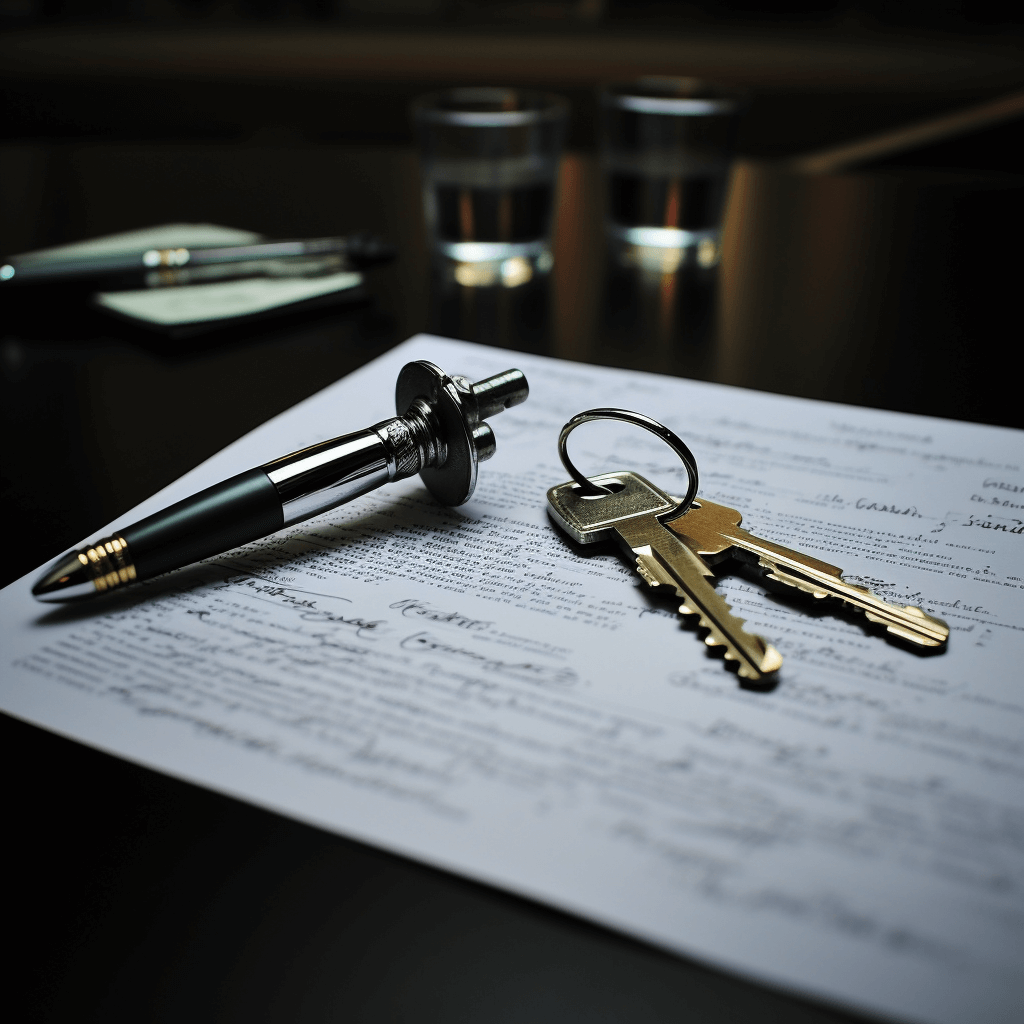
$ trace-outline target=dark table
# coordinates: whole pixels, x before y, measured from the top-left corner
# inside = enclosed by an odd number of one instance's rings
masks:
[[[563,168],[552,276],[515,289],[442,288],[433,281],[423,233],[415,155],[407,148],[83,142],[6,147],[0,159],[21,200],[9,218],[8,252],[170,221],[208,221],[286,237],[374,229],[398,244],[399,260],[370,274],[370,302],[177,340],[117,323],[72,298],[4,309],[1,345],[4,430],[5,584],[69,547],[245,432],[420,330],[588,362],[644,369],[783,393],[1014,427],[1024,426],[1016,352],[1024,178],[988,169],[929,166],[926,159],[844,175],[800,177],[779,164],[743,162],[734,176],[721,269],[703,278],[611,266],[601,228],[599,168],[593,155],[571,154]],[[17,940],[7,966],[8,990],[28,1000],[24,1020],[410,1021],[827,1021],[847,1016],[657,951],[562,914],[158,775],[4,717],[0,721],[7,793],[8,934]],[[366,425],[339,420],[338,433]]]

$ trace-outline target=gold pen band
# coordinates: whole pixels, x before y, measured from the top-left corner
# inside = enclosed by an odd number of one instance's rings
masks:
[[[136,580],[136,569],[125,541],[121,536],[115,535],[79,552],[77,556],[79,561],[91,575],[93,584],[97,592],[102,593]]]

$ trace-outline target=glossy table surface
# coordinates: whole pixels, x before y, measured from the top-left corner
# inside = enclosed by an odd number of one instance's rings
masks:
[[[697,281],[659,269],[629,272],[610,263],[602,228],[600,172],[594,156],[571,152],[562,167],[553,272],[516,289],[443,289],[432,277],[423,233],[416,156],[408,148],[81,142],[0,149],[0,164],[23,198],[8,218],[7,252],[172,221],[205,221],[287,236],[378,230],[398,245],[399,259],[369,274],[369,302],[179,339],[122,325],[67,293],[5,304],[3,334],[4,502],[8,515],[4,584],[50,559],[259,423],[421,330],[565,358],[687,376],[782,393],[1015,427],[1024,426],[1018,370],[1017,269],[1024,183],[1018,175],[905,165],[841,175],[799,176],[777,164],[740,162],[733,175],[719,276]],[[28,997],[37,1020],[304,1020],[817,1021],[848,1019],[842,1014],[660,952],[564,915],[180,783],[2,718],[10,816],[9,879],[28,899],[12,913],[20,947],[7,977]],[[361,426],[339,411],[338,434]],[[391,413],[391,395],[381,395],[381,418]]]

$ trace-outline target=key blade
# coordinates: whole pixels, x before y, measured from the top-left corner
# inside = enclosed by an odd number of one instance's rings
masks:
[[[940,647],[948,642],[949,628],[945,621],[929,615],[917,606],[901,606],[899,609],[901,622],[892,622],[872,610],[865,613],[868,619],[885,625],[888,632],[921,646]],[[913,623],[912,627],[905,623]],[[919,623],[913,620],[920,619]]]
[[[897,606],[884,601],[865,588],[845,581],[839,568],[814,557],[755,536],[740,526],[741,514],[734,510],[703,498],[681,518],[670,524],[670,528],[702,556],[723,557],[737,549],[754,556],[769,578],[808,593],[817,599],[834,598],[863,612],[868,620],[884,626],[890,634],[922,647],[940,648],[948,641],[949,627],[943,620],[930,616],[916,606]]]
[[[732,614],[731,607],[707,579],[714,576],[704,562],[653,519],[623,524],[616,529],[635,554],[638,571],[648,584],[655,587],[669,586],[682,601],[678,610],[681,615],[698,617],[698,627],[708,630],[703,642],[710,647],[723,647],[726,661],[735,662],[739,676],[753,682],[762,682],[781,667],[782,659],[777,650],[761,637],[746,631],[743,627],[745,621]]]
[[[655,586],[670,585],[682,600],[678,610],[681,615],[698,617],[698,627],[708,630],[703,642],[710,647],[723,647],[726,660],[736,662],[738,675],[752,681],[760,681],[767,675],[775,673],[782,666],[782,659],[777,650],[760,636],[748,632],[743,628],[745,620],[732,615],[731,607],[709,582],[697,588],[672,572],[665,557],[655,549],[649,549],[637,553],[638,568],[642,576]],[[702,572],[698,579],[705,580],[706,575]],[[700,560],[688,552],[696,563]]]
[[[891,604],[874,595],[869,589],[847,582],[840,577],[830,577],[798,565],[780,564],[780,559],[765,556],[758,561],[771,578],[809,593],[818,599],[833,598],[863,612],[867,620],[883,626],[891,634],[921,647],[938,648],[946,644],[949,636],[949,628],[945,621],[929,615],[917,606]]]
[[[733,615],[730,606],[720,594],[710,586],[708,592],[688,590],[676,584],[676,593],[683,599],[678,611],[682,615],[698,616],[698,626],[709,630],[703,642],[710,647],[721,646],[725,648],[725,659],[738,662],[737,672],[740,676],[755,681],[775,672],[782,666],[782,659],[777,650],[763,638],[744,629],[745,620]]]

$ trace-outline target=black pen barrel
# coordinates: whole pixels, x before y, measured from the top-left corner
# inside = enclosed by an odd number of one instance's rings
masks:
[[[322,442],[236,476],[205,489],[80,550],[70,551],[55,562],[33,588],[33,594],[44,603],[74,600],[152,578],[232,550],[342,504],[401,475],[408,476],[420,464],[408,426],[398,417],[367,429]],[[401,467],[395,453],[392,430],[401,441]]]
[[[141,254],[115,254],[62,258],[46,258],[15,260],[1,268],[0,279],[5,285],[42,284],[66,281],[88,280],[141,271],[145,269]]]
[[[395,390],[399,415],[361,430],[315,444],[223,481],[79,550],[70,551],[55,561],[32,588],[34,596],[45,603],[75,600],[154,577],[237,548],[338,507],[389,482],[421,473],[431,493],[446,505],[465,503],[475,487],[478,463],[494,454],[494,434],[481,416],[495,414],[524,400],[529,390],[523,375],[514,369],[471,385],[465,378],[450,378],[432,363],[421,361],[405,365]]]
[[[282,503],[277,490],[262,468],[256,468],[219,483],[154,514],[119,532],[126,544],[138,579],[147,579],[229,550],[280,530],[283,525]]]

